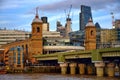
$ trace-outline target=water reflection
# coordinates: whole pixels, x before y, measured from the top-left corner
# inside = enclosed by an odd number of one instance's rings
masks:
[[[75,75],[68,75],[54,74],[43,74],[39,73],[37,74],[10,74],[0,75],[0,80],[120,80],[120,77],[114,77],[116,78],[110,77],[98,77],[94,76],[80,75],[79,74]]]

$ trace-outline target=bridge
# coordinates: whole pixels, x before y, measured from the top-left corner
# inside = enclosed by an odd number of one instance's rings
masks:
[[[104,57],[120,57],[120,47],[116,48],[112,48],[100,49],[88,51],[75,51],[71,52],[73,51],[69,52],[63,52],[51,54],[48,54],[44,55],[46,54],[40,55],[42,54],[38,55],[33,56],[38,60],[42,61],[47,60],[58,60],[58,64],[60,62],[66,62],[66,59],[72,59],[87,58],[91,58],[92,62],[97,62],[102,61]]]
[[[115,68],[118,68],[120,71],[120,47],[116,48],[113,48],[99,49],[87,51],[79,51],[63,52],[51,54],[35,55],[34,58],[35,58],[40,62],[44,64],[45,62],[46,64],[49,63],[49,64],[52,63],[59,64],[61,68],[61,72],[62,74],[66,74],[68,69],[66,68],[70,67],[70,74],[75,74],[76,72],[76,67],[79,67],[80,72],[78,73],[83,74],[85,74],[86,69],[87,67],[87,74],[93,74],[94,71],[96,71],[97,76],[102,76],[106,74],[109,76],[114,76]],[[107,70],[103,70],[105,69],[107,68]],[[96,69],[96,70],[93,69],[97,68]]]

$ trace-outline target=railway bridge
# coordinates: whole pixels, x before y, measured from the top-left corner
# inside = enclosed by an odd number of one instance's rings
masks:
[[[34,58],[36,58],[39,62],[44,64],[47,65],[47,64],[50,65],[59,65],[61,68],[61,74],[66,74],[68,71],[68,67],[69,69],[69,73],[72,74],[76,74],[76,73],[78,70],[80,74],[86,74],[84,73],[91,74],[96,74],[98,76],[108,75],[109,76],[113,76],[115,75],[115,71],[116,71],[120,72],[120,47],[116,48],[110,48],[100,49],[85,51],[79,51],[63,52],[51,54],[35,55]]]

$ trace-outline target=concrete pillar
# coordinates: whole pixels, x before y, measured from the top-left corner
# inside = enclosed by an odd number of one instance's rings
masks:
[[[107,72],[108,76],[113,77],[115,73],[115,67],[114,69],[115,65],[114,63],[108,63],[107,66]]]
[[[49,54],[49,51],[47,51],[47,54]]]
[[[84,75],[85,73],[85,66],[87,65],[83,64],[78,64],[79,70],[79,74]]]
[[[69,67],[70,65],[70,74],[76,74],[76,68],[77,64],[75,63],[70,63]]]
[[[104,74],[104,69],[105,63],[101,61],[102,62],[97,62],[95,63],[96,71],[97,76],[103,76]]]
[[[61,74],[66,74],[67,73],[67,69],[68,65],[67,63],[62,63],[60,64],[61,70]]]
[[[115,66],[115,76],[120,76],[119,69],[119,65],[117,63]]]
[[[119,78],[120,76],[120,64],[118,64],[119,72]]]
[[[93,70],[92,65],[88,64],[90,65],[87,65],[87,72],[89,75],[93,74]]]
[[[119,78],[120,76],[120,64],[118,65],[119,69]]]
[[[105,66],[104,71],[105,77],[107,74],[107,67]]]

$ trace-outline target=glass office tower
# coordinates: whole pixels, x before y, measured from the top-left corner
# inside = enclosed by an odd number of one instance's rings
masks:
[[[86,23],[87,24],[89,19],[91,18],[92,19],[91,7],[83,5],[81,5],[81,9],[80,18],[79,17],[80,21],[79,19],[80,23],[79,21],[80,25],[80,30],[84,30],[85,28]]]

